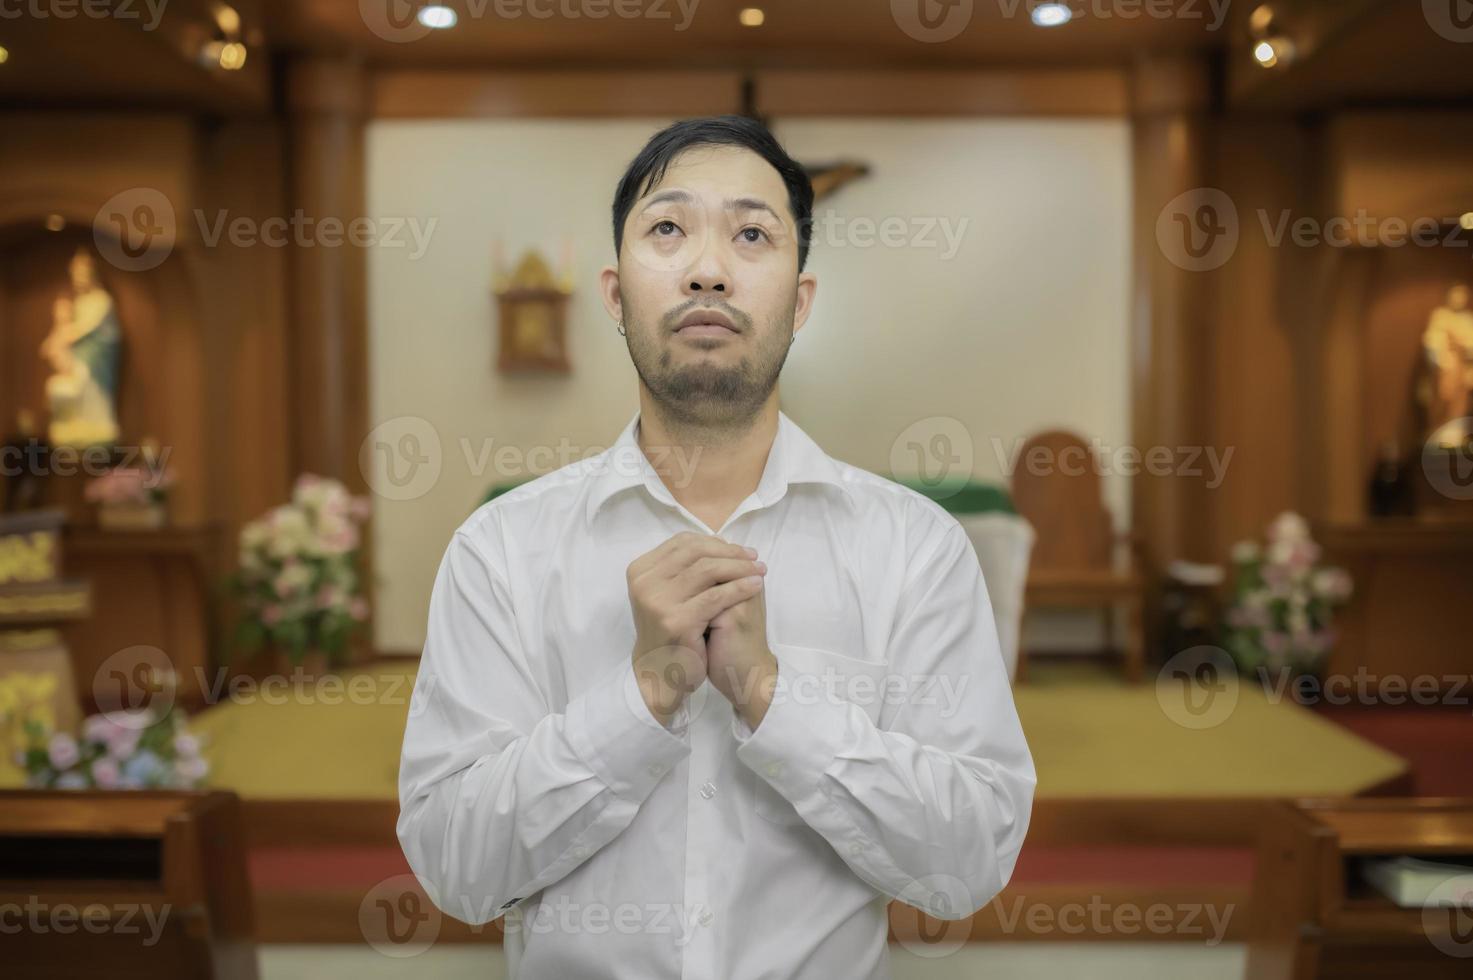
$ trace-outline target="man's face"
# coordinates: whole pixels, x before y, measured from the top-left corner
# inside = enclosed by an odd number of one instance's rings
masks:
[[[764,405],[775,385],[795,330],[806,320],[816,282],[811,274],[798,275],[798,239],[785,185],[776,170],[758,155],[741,147],[700,147],[687,150],[671,162],[661,182],[633,204],[625,222],[617,270],[604,269],[604,299],[612,316],[623,319],[630,356],[643,383],[674,419],[707,426],[738,424],[750,418]]]

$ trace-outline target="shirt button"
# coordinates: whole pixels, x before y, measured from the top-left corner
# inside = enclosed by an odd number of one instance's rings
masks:
[[[658,764],[652,764],[647,767],[648,773],[653,776],[661,776],[665,771],[664,767]]]
[[[768,775],[776,777],[782,772],[783,766],[781,762],[774,762],[767,764],[766,771]]]
[[[849,850],[852,855],[859,855],[863,853],[865,849],[864,844],[857,842],[855,842],[850,845]]]
[[[698,917],[699,923],[703,926],[709,926],[714,918],[713,913],[709,909],[705,910],[702,910]]]
[[[587,849],[582,847],[577,847],[572,852],[573,856],[577,859],[581,860],[587,857],[588,853]]]
[[[716,788],[712,782],[708,781],[700,785],[699,792],[702,797],[708,800],[712,798],[716,793]]]

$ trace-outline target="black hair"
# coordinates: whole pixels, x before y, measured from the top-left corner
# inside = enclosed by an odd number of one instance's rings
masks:
[[[630,163],[617,187],[612,206],[613,230],[616,256],[621,247],[625,220],[634,202],[659,183],[671,162],[685,150],[698,146],[736,146],[751,150],[776,169],[785,185],[798,239],[798,270],[802,272],[808,253],[814,194],[811,182],[804,168],[790,157],[770,131],[760,121],[741,115],[723,115],[678,121],[655,134]]]

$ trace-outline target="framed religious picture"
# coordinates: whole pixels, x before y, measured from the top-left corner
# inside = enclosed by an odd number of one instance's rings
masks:
[[[530,250],[523,257],[509,278],[498,277],[495,290],[499,311],[499,349],[497,367],[501,372],[548,372],[567,373],[571,371],[566,342],[566,315],[571,290],[565,278],[556,278],[540,255]]]

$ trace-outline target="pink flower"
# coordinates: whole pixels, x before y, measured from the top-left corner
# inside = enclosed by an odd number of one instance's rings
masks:
[[[354,598],[349,605],[350,616],[354,619],[361,622],[367,619],[369,614],[369,606],[367,600],[360,596]]]
[[[120,774],[118,764],[112,757],[102,757],[93,762],[91,768],[93,781],[101,788],[113,788],[117,786]]]
[[[141,729],[121,728],[106,740],[108,754],[113,758],[119,760],[126,760],[136,751],[141,734]]]
[[[1261,634],[1261,641],[1265,651],[1273,655],[1280,655],[1286,652],[1288,648],[1288,635],[1277,631],[1267,630]]]
[[[51,767],[57,770],[65,770],[79,762],[80,754],[76,740],[70,734],[63,732],[58,732],[52,735],[48,748],[48,757]]]
[[[174,743],[176,752],[179,756],[187,758],[197,757],[200,753],[201,745],[198,737],[190,734],[182,734],[177,736]]]
[[[361,522],[366,520],[372,515],[372,503],[370,498],[366,496],[357,496],[352,498],[349,507],[349,511],[354,520]]]
[[[264,624],[269,627],[277,625],[283,619],[283,610],[281,606],[273,603],[274,604],[267,604],[261,611],[261,619]]]
[[[83,738],[88,741],[103,744],[109,743],[124,727],[117,723],[110,714],[97,714],[86,717],[82,725]]]

